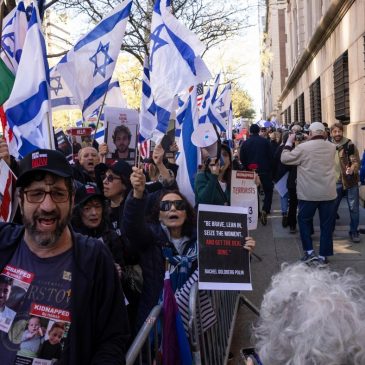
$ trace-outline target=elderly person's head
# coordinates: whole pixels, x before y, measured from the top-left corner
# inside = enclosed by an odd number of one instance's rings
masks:
[[[323,136],[323,137],[327,136],[326,132],[325,127],[322,123],[318,122],[314,122],[310,124],[309,129],[309,134],[311,137],[318,136]]]
[[[79,164],[83,167],[86,172],[93,176],[95,173],[95,167],[100,161],[99,155],[97,150],[94,148],[89,146],[83,148],[79,150],[78,155]]]
[[[258,325],[255,329],[256,347],[263,364],[278,365],[288,364],[297,365],[365,365],[365,286],[364,277],[349,269],[343,274],[299,264],[289,266],[284,264],[281,272],[273,277],[271,286],[264,296]]]

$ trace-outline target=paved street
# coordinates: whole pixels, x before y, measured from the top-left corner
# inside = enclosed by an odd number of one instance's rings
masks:
[[[292,263],[298,260],[302,254],[301,244],[299,233],[293,234],[289,234],[289,228],[284,229],[281,224],[281,215],[279,198],[277,193],[274,194],[273,208],[266,227],[259,224],[258,229],[252,233],[256,240],[256,248],[255,252],[262,258],[261,262],[254,258],[252,261],[252,273],[253,291],[245,294],[248,299],[259,308],[264,293],[270,282],[270,279],[273,274],[279,271],[281,264],[285,262]],[[365,275],[365,235],[360,235],[362,243],[356,244],[349,243],[348,234],[349,215],[346,200],[343,199],[339,211],[340,218],[337,222],[334,238],[334,256],[329,259],[331,268],[338,271],[344,271],[347,267],[351,267]],[[244,305],[241,305],[239,309],[231,347],[231,351],[235,357],[228,364],[239,365],[240,361],[239,351],[242,348],[251,346],[250,337],[250,329],[257,317]],[[315,232],[313,236],[314,242],[317,248],[319,244],[319,220],[317,215],[314,221],[314,228]],[[360,208],[360,228],[365,228],[365,209]]]

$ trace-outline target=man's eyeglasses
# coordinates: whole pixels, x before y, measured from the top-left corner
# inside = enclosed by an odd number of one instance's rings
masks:
[[[117,177],[114,176],[114,175],[108,174],[110,175],[105,175],[103,180],[105,180],[111,183],[114,181],[112,180],[121,180],[121,178]]]
[[[36,190],[30,190],[24,191],[26,198],[29,203],[42,203],[45,199],[46,195],[49,194],[54,203],[63,203],[69,200],[69,191],[67,190],[52,190],[48,192],[43,190],[38,190],[34,189]]]
[[[185,210],[186,208],[186,202],[183,200],[179,200],[171,201],[167,200],[165,201],[160,201],[160,211],[169,211],[172,207],[173,204],[177,210]]]

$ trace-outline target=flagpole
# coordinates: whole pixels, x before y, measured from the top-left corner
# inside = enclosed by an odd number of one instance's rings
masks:
[[[107,94],[109,90],[109,88],[108,88],[105,93],[103,98],[102,103],[100,107],[100,109],[98,113],[97,121],[93,138],[93,143],[94,143],[99,124],[103,108],[105,104]]]

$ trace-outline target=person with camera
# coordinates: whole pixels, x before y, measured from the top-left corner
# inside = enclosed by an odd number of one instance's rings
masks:
[[[332,230],[335,211],[337,193],[336,192],[334,160],[337,147],[325,140],[325,128],[321,122],[312,122],[309,128],[309,136],[308,141],[300,144],[292,149],[296,136],[293,132],[289,136],[281,156],[281,162],[288,165],[297,165],[297,191],[299,211],[298,218],[300,233],[304,254],[301,260],[307,263],[319,263],[322,267],[328,264],[327,256],[333,255],[333,245]],[[319,256],[316,255],[313,248],[312,233],[312,221],[317,208],[319,212],[320,226],[320,247]]]
[[[350,215],[350,230],[349,232],[350,240],[355,243],[359,243],[360,239],[358,230],[359,222],[359,189],[358,185],[359,181],[359,170],[360,162],[359,153],[353,142],[349,139],[343,136],[343,125],[340,123],[335,123],[330,127],[332,141],[336,146],[335,164],[337,197],[335,211],[337,213],[338,208],[343,197],[346,196]],[[333,229],[334,231],[336,221],[334,218],[333,225]]]
[[[227,145],[223,144],[221,146],[221,157],[207,158],[201,171],[198,172],[195,178],[195,198],[196,204],[230,205],[230,182],[232,167],[232,155],[230,149]]]

